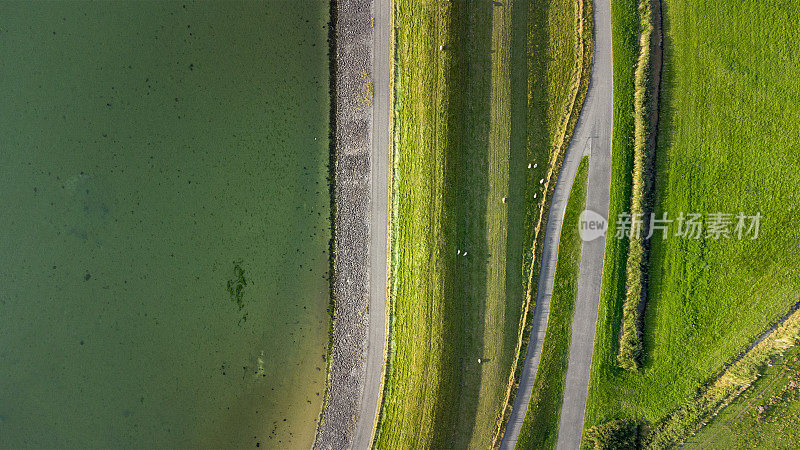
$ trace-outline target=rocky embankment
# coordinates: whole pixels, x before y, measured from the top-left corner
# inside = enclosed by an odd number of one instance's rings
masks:
[[[365,380],[369,314],[368,273],[371,123],[372,119],[372,0],[337,0],[332,7],[332,49],[333,89],[335,168],[334,172],[335,212],[334,265],[333,276],[334,316],[327,394],[316,436],[315,448],[332,449],[350,448],[352,442]]]

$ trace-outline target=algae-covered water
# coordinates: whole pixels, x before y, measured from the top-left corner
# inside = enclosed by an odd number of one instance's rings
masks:
[[[0,447],[308,447],[312,441],[324,391],[328,329],[328,286],[329,198],[327,182],[328,134],[327,3],[320,1],[272,1],[260,2],[0,2]]]

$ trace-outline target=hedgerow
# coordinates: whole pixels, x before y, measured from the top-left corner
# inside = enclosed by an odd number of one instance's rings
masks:
[[[636,421],[632,420],[614,420],[592,427],[586,431],[585,436],[587,443],[593,448],[597,450],[601,450],[634,449],[638,448],[640,424]]]
[[[618,356],[618,364],[624,369],[637,371],[642,350],[641,333],[641,317],[646,294],[644,277],[645,247],[643,235],[647,222],[646,184],[652,164],[649,147],[651,134],[650,117],[654,107],[651,103],[651,59],[653,48],[653,14],[651,0],[639,0],[638,9],[640,27],[639,40],[639,52],[634,79],[634,159],[630,213],[632,222],[630,230],[630,238],[626,266],[626,286]]]

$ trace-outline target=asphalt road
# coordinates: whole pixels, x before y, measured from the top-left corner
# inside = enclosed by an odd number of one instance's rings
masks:
[[[373,110],[371,134],[369,225],[370,229],[369,252],[369,319],[366,376],[352,446],[356,449],[366,449],[371,447],[381,395],[385,356],[387,313],[386,303],[387,295],[387,231],[389,195],[388,191],[389,169],[389,141],[391,121],[389,97],[391,0],[373,0],[373,65],[372,70],[373,92]]]
[[[515,447],[528,406],[540,359],[547,325],[561,230],[567,201],[580,160],[585,154],[590,156],[586,208],[607,217],[610,183],[611,141],[613,118],[613,87],[610,0],[596,0],[594,4],[595,40],[593,65],[587,96],[563,163],[553,196],[545,234],[539,283],[530,340],[524,362],[518,390],[500,448],[507,449]],[[588,387],[589,372],[593,347],[606,238],[602,237],[583,244],[568,366],[557,448],[574,449],[579,448]]]
[[[591,360],[593,352],[600,293],[606,236],[583,243],[569,355],[557,445],[558,449],[577,449],[580,444],[587,399]],[[594,4],[595,34],[594,63],[587,99],[573,139],[574,144],[587,140],[591,141],[586,208],[608,217],[611,173],[611,153],[613,114],[613,80],[610,0],[596,0]]]
[[[529,403],[543,347],[543,343],[546,332],[561,232],[565,210],[571,188],[581,159],[584,155],[584,148],[570,144],[562,166],[550,206],[550,213],[546,227],[542,257],[542,261],[535,307],[534,307],[532,328],[517,392],[501,445],[501,449],[513,449],[516,444]],[[588,151],[588,144],[585,140],[581,143]]]

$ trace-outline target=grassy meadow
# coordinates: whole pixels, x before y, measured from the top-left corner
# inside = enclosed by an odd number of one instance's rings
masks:
[[[775,362],[779,362],[786,352],[792,352],[794,347],[800,342],[800,314],[794,306],[791,314],[782,318],[782,322],[772,330],[750,349],[725,368],[720,375],[698,391],[697,395],[683,403],[660,421],[649,426],[642,442],[648,448],[658,449],[683,445],[716,416],[761,378]]]
[[[524,75],[517,74],[513,87],[510,58],[521,58],[525,54],[512,54],[512,12],[520,9],[482,4],[397,1],[396,5],[395,152],[394,162],[391,355],[376,445],[384,447],[409,446],[487,445],[491,438],[513,353],[522,297],[521,271],[522,244],[520,226],[509,227],[509,222],[520,222],[524,205],[519,196],[524,182],[524,108]],[[512,105],[512,89],[519,91]]]
[[[455,12],[450,5],[404,3],[399,1],[395,5],[395,52],[400,61],[407,59],[413,63],[395,65],[395,128],[393,149],[392,192],[391,319],[387,379],[376,438],[377,446],[417,446],[434,444],[436,429],[433,424],[446,411],[437,400],[451,393],[447,386],[453,383],[451,368],[456,355],[442,317],[453,312],[443,299],[453,298],[452,283],[445,282],[452,274],[452,257],[444,252],[453,244],[452,227],[445,225],[444,190],[445,156],[454,145],[456,138],[455,116],[452,112],[450,87],[456,74],[456,61],[452,53],[438,54],[437,42],[447,41]]]
[[[800,439],[800,352],[796,347],[785,353],[782,359],[767,370],[764,375],[730,405],[719,413],[712,422],[684,444],[686,448],[728,449],[735,448],[784,448],[794,446]]]
[[[526,188],[525,234],[523,274],[526,278],[525,295],[519,330],[517,358],[512,366],[503,414],[497,424],[494,443],[498,444],[511,410],[524,357],[526,353],[538,285],[543,243],[550,203],[562,162],[569,144],[569,137],[574,129],[588,89],[592,56],[593,34],[592,4],[583,0],[552,0],[539,2],[528,2],[527,52],[528,74],[527,131],[527,155],[533,166],[528,168]],[[549,161],[547,165],[540,163],[543,159]]]
[[[795,3],[786,1],[749,3],[723,1],[711,3],[667,0],[663,1],[664,61],[656,161],[655,214],[701,213],[762,214],[757,240],[730,238],[670,239],[653,241],[648,276],[648,301],[645,313],[642,364],[639,373],[627,373],[616,367],[615,358],[624,284],[625,242],[609,239],[585,427],[611,419],[627,417],[656,422],[694,395],[699,387],[717,375],[725,363],[746,348],[758,334],[786,312],[800,297],[800,266],[797,243],[800,237],[796,221],[800,213],[800,153],[796,139],[800,131],[800,94],[795,86],[800,74],[796,47],[800,34],[794,25],[799,17]],[[615,77],[615,125],[610,237],[614,232],[613,217],[626,207],[623,185],[629,184],[629,170],[630,126],[616,114],[626,110],[625,103],[635,52],[635,2],[628,0],[613,1]]]
[[[378,447],[488,447],[496,437],[520,343],[520,320],[524,310],[532,237],[552,175],[552,141],[558,127],[551,125],[567,107],[568,89],[575,63],[574,28],[562,29],[557,39],[549,34],[556,24],[547,22],[557,11],[529,2],[423,2],[395,0],[394,134],[392,180],[391,273],[391,317],[387,374],[376,439]],[[574,25],[574,17],[563,23]]]
[[[530,402],[517,445],[521,449],[533,448],[537,449],[554,448],[557,440],[561,407],[570,345],[572,320],[577,289],[582,243],[579,233],[579,217],[585,206],[588,170],[588,157],[584,157],[578,169],[566,208],[561,234],[548,323],[542,354]]]

